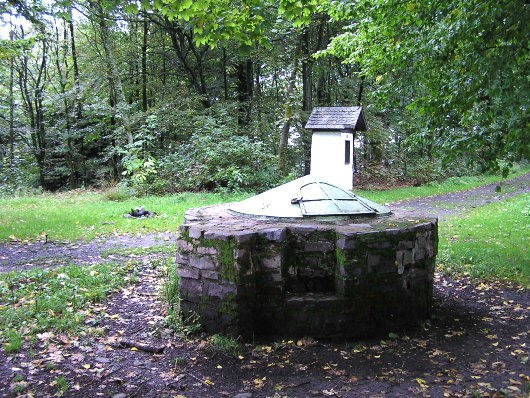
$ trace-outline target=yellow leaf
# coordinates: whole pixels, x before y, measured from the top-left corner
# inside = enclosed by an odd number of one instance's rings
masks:
[[[415,379],[416,381],[422,388],[426,386],[426,384],[425,380],[418,378]]]
[[[244,360],[244,356],[240,355],[239,354],[238,359],[242,360],[243,358]]]
[[[208,379],[205,379],[204,382],[209,385],[213,385],[214,383]]]
[[[222,365],[217,365],[218,370],[219,369],[222,369],[223,368]]]
[[[296,346],[302,346],[303,344],[301,340],[298,340],[296,344],[298,345]]]
[[[137,351],[138,349],[135,347],[131,347],[132,352],[133,351]]]
[[[91,365],[90,364],[86,364],[82,366],[86,369],[90,369]]]

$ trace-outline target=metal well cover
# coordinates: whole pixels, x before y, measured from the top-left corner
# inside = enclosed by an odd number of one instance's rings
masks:
[[[308,175],[265,192],[240,202],[234,203],[229,207],[229,211],[237,215],[260,219],[292,220],[307,218],[327,219],[334,218],[367,217],[391,215],[391,211],[387,208],[369,200],[355,195],[350,192],[312,176]]]

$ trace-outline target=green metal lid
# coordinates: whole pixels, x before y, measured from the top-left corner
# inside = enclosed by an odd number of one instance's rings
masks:
[[[229,211],[234,214],[247,217],[261,219],[270,219],[283,221],[308,218],[325,220],[358,217],[370,217],[391,215],[391,211],[386,207],[356,195],[348,191],[310,175],[290,182],[240,202],[234,203],[229,207]]]

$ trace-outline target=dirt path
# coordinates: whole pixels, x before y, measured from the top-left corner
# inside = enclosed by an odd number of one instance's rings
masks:
[[[23,396],[50,397],[58,394],[57,377],[64,377],[68,384],[67,397],[231,397],[244,398],[267,397],[495,397],[528,397],[530,393],[530,291],[492,283],[455,280],[436,274],[433,316],[418,328],[364,341],[342,342],[315,341],[309,338],[266,342],[247,342],[238,353],[231,354],[213,347],[210,336],[186,337],[173,332],[165,321],[167,315],[160,299],[164,271],[157,264],[170,253],[144,253],[134,258],[140,262],[138,282],[112,295],[108,301],[94,306],[85,322],[91,333],[70,336],[45,334],[33,345],[9,356],[0,350],[0,396]],[[149,247],[174,243],[174,236],[167,234],[148,236],[122,236],[96,240],[86,244],[4,244],[0,246],[0,269],[35,265],[50,266],[71,262],[82,264],[106,261],[126,261],[131,245]],[[463,212],[471,202],[475,206],[498,199],[493,185],[468,192],[414,201],[400,202],[399,206],[422,206],[443,216],[446,210]],[[528,190],[528,176],[501,185],[505,195]],[[437,206],[447,200],[451,200],[452,208]]]
[[[89,242],[38,242],[22,243],[18,242],[6,243],[0,243],[0,272],[8,272],[14,270],[23,270],[37,267],[52,268],[72,264],[82,265],[116,261],[124,261],[133,249],[155,248],[176,243],[176,234],[168,232],[154,234],[142,235],[123,235],[97,238]]]
[[[470,209],[501,200],[524,192],[530,193],[530,172],[521,176],[498,183],[493,183],[469,190],[428,197],[395,202],[390,204],[390,207],[397,207],[409,209],[415,209],[427,213],[437,215],[442,221],[444,217],[464,213]],[[496,192],[496,188],[500,186],[500,191]]]

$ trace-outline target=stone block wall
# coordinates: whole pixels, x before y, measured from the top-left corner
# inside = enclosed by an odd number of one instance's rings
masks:
[[[362,337],[392,331],[415,325],[427,316],[432,303],[434,266],[438,240],[436,219],[394,217],[367,224],[329,223],[274,223],[232,218],[221,212],[214,223],[196,208],[191,218],[180,227],[178,243],[177,263],[182,311],[196,311],[206,331],[237,336],[273,335],[280,336],[312,335],[318,337]]]

